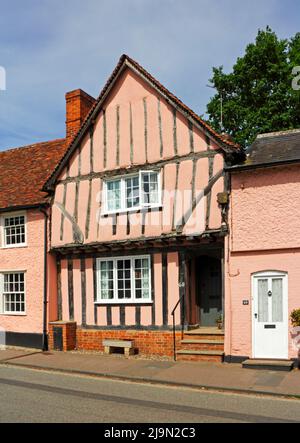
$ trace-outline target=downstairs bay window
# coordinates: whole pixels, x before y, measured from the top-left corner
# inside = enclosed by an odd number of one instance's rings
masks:
[[[150,256],[136,256],[132,257],[125,257],[97,259],[97,291],[96,304],[104,304],[149,303],[152,301],[151,294],[151,261]]]

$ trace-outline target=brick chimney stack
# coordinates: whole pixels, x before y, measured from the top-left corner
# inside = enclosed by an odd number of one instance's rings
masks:
[[[80,128],[85,118],[96,100],[88,94],[81,90],[82,89],[79,89],[66,93],[66,136],[68,145]]]

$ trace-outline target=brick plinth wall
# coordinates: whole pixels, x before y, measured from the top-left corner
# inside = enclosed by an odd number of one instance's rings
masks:
[[[173,357],[173,333],[170,331],[122,330],[90,330],[78,328],[77,331],[77,350],[90,350],[103,352],[104,350],[102,343],[104,339],[134,340],[134,345],[140,355],[151,356],[158,356]],[[177,331],[176,334],[176,338],[177,346],[180,347],[181,332]]]
[[[54,335],[53,331],[55,327],[58,327],[62,329],[63,341],[63,351],[70,351],[76,349],[76,335],[77,327],[76,322],[53,322],[49,324],[49,349],[53,350],[54,348]]]

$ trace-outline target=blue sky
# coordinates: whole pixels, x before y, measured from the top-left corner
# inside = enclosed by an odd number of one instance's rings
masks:
[[[249,2],[237,0],[32,0],[0,0],[0,63],[7,71],[7,91],[0,91],[0,149],[23,145],[65,136],[65,109],[64,96],[67,91],[80,87],[96,97],[123,52],[134,58],[199,114],[205,113],[207,103],[213,91],[206,87],[214,66],[224,65],[225,70],[230,70],[237,57],[242,54],[246,45],[255,39],[258,29],[270,25],[280,37],[289,37],[299,31],[300,4],[295,0],[253,0]]]

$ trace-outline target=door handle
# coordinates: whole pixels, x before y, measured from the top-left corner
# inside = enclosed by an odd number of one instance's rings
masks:
[[[256,312],[254,315],[255,319],[257,319],[258,318],[258,314]]]

